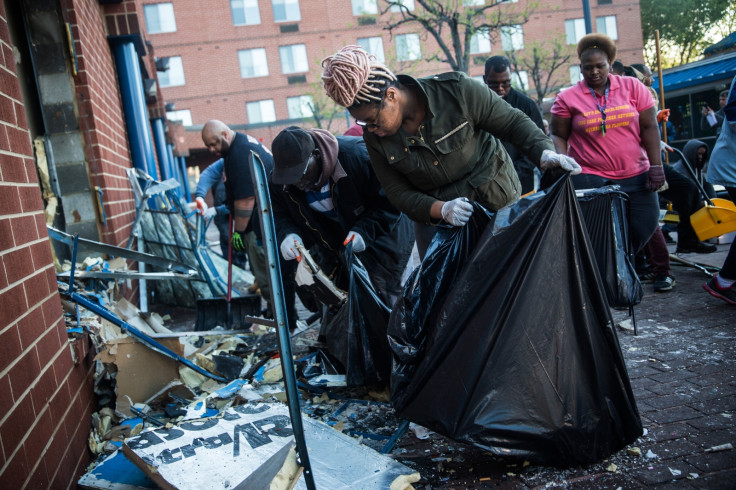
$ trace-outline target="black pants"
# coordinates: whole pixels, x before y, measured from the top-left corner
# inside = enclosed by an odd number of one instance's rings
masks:
[[[679,218],[679,222],[677,226],[678,242],[678,246],[685,248],[692,247],[699,241],[690,221],[690,216],[704,206],[702,199],[699,194],[698,189],[691,179],[666,164],[664,166],[665,175],[668,185],[668,189],[658,194],[662,197],[672,202],[673,208],[678,214]]]
[[[736,239],[731,244],[729,251],[719,274],[726,279],[736,279]],[[726,187],[730,198],[736,204],[736,187]]]

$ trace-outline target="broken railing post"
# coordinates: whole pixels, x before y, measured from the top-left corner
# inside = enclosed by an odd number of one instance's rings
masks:
[[[263,247],[269,272],[269,280],[271,292],[271,302],[278,334],[281,363],[287,398],[295,441],[299,464],[304,468],[304,477],[308,490],[316,489],[305,439],[300,407],[290,339],[290,333],[283,290],[271,201],[267,185],[268,179],[262,162],[255,152],[251,152],[249,162],[257,203],[262,232]]]

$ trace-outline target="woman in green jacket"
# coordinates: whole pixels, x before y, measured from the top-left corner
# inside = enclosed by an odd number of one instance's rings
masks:
[[[444,221],[454,226],[464,226],[472,214],[471,199],[494,211],[516,201],[520,196],[520,185],[512,163],[498,138],[513,143],[543,170],[554,166],[578,174],[581,168],[569,157],[555,153],[551,140],[522,112],[513,108],[483,84],[458,71],[419,79],[404,75],[397,76],[358,46],[347,46],[323,61],[323,81],[327,94],[338,104],[346,108],[364,130],[363,135],[374,170],[392,204],[414,220],[419,252],[422,257],[434,233],[430,226]]]

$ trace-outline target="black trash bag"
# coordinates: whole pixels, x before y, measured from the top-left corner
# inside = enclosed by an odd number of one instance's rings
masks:
[[[577,197],[599,270],[608,298],[608,304],[612,307],[629,307],[639,304],[643,296],[643,290],[632,261],[631,246],[629,239],[628,220],[628,195],[619,190],[619,186],[606,186],[589,190]]]
[[[346,247],[346,259],[349,282],[348,300],[331,317],[328,321],[324,321],[321,334],[325,339],[329,353],[341,363],[345,369],[347,386],[363,386],[377,384],[389,384],[391,372],[391,352],[386,334],[390,310],[378,297],[365,267],[352,251],[352,244]]]
[[[555,465],[587,464],[603,459],[641,436],[642,427],[606,298],[569,177],[565,176],[546,191],[535,194],[493,214],[486,213],[477,205],[468,226],[440,230],[415,276],[394,308],[388,330],[394,360],[391,389],[392,403],[399,416],[460,441],[470,443],[501,457]]]

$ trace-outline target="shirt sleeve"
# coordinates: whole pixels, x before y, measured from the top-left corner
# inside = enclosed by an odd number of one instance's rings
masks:
[[[564,92],[560,92],[557,96],[550,111],[552,114],[561,118],[569,119],[573,116],[568,105],[565,97]]]
[[[195,197],[204,197],[210,189],[214,186],[221,180],[224,167],[224,159],[219,159],[210,165],[201,173],[195,192]]]
[[[624,79],[631,80],[632,87],[630,93],[633,93],[636,102],[635,106],[638,112],[642,112],[649,109],[655,105],[654,100],[648,88],[644,84],[634,77],[627,77]]]

